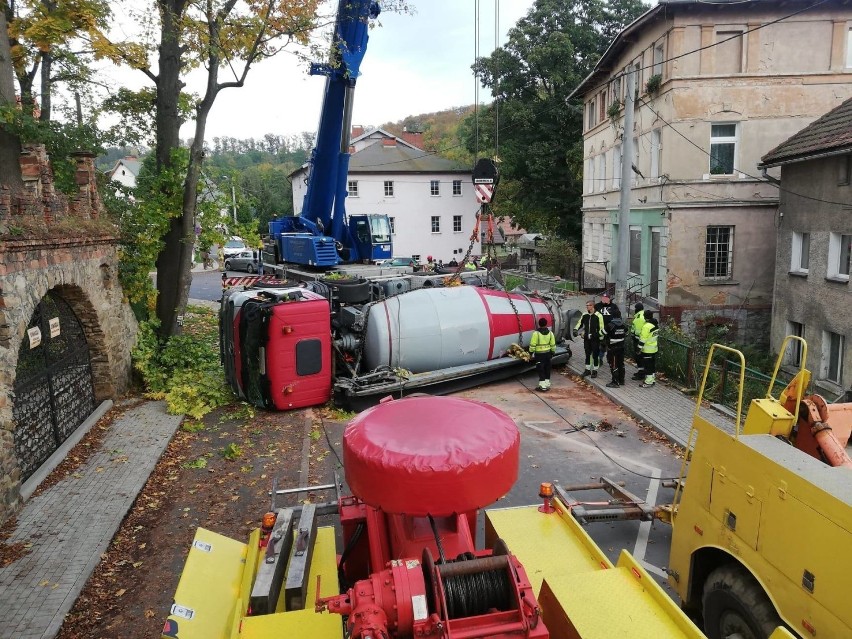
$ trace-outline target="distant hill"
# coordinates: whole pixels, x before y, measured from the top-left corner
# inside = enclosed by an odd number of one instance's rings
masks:
[[[380,125],[383,129],[398,136],[405,130],[423,133],[424,146],[426,150],[450,159],[466,163],[472,163],[473,157],[464,147],[459,136],[459,128],[463,121],[473,113],[474,105],[456,107],[438,112],[409,116],[397,122],[390,122]]]

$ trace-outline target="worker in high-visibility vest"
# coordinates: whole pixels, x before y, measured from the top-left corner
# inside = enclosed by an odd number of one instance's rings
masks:
[[[636,303],[634,309],[634,314],[631,326],[632,342],[635,359],[638,370],[632,377],[633,380],[641,380],[644,378],[641,349],[639,345],[640,337],[642,329],[645,323],[644,307],[642,303]]]
[[[653,317],[653,311],[648,310],[644,313],[646,321],[642,328],[640,339],[640,343],[643,357],[643,364],[644,380],[640,387],[644,388],[649,388],[655,386],[655,371],[656,355],[658,351],[658,323],[657,319]]]
[[[548,322],[546,317],[541,317],[538,322],[538,329],[534,331],[532,335],[529,349],[534,359],[539,377],[539,383],[536,390],[547,392],[551,387],[551,381],[552,359],[556,346],[555,334],[547,327]]]

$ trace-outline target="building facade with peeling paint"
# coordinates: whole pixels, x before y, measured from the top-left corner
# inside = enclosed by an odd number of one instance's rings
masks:
[[[629,300],[642,300],[688,332],[703,338],[711,326],[726,326],[740,342],[769,344],[780,190],[757,169],[762,155],[852,95],[852,4],[844,0],[830,0],[811,9],[812,2],[701,2],[693,0],[662,0],[618,34],[592,72],[573,93],[584,100],[584,166],[583,257],[586,264],[586,282],[598,280],[597,285],[614,280],[624,118],[625,73],[633,70],[637,83],[630,194]],[[778,177],[777,169],[770,169],[769,177]]]

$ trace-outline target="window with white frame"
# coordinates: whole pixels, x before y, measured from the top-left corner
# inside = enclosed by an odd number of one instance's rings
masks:
[[[431,216],[431,233],[440,233],[440,216]]]
[[[587,161],[587,185],[586,192],[589,193],[593,192],[595,189],[595,163],[594,158],[589,158]]]
[[[732,274],[734,226],[708,226],[706,230],[704,277],[708,279],[730,279]]]
[[[796,273],[808,273],[809,267],[809,255],[810,233],[792,231],[791,263],[790,270]]]
[[[822,348],[822,378],[828,381],[838,384],[842,384],[842,368],[844,353],[845,340],[843,335],[827,331],[823,331]]]
[[[802,342],[790,339],[785,350],[785,363],[790,366],[801,367],[802,350]],[[804,325],[798,322],[788,320],[786,334],[792,336],[804,338]]]
[[[587,117],[587,129],[593,128],[597,123],[597,114],[596,99],[594,98],[588,102]]]
[[[358,180],[348,180],[348,197],[358,197]]]
[[[660,178],[661,154],[661,128],[651,130],[651,143],[650,160],[651,164],[650,169],[650,178]]]
[[[395,234],[395,218],[393,217],[389,217],[390,228],[391,234]]]
[[[597,101],[598,103],[598,121],[603,122],[606,118],[606,92],[607,91],[603,90],[598,93]]]
[[[736,165],[737,141],[737,123],[712,123],[711,128],[710,151],[710,175],[733,175]]]
[[[664,56],[664,43],[660,42],[654,46],[653,55],[653,75],[657,75],[662,76],[663,72]]]
[[[622,79],[620,75],[612,79],[611,90],[612,88],[611,97],[611,102],[619,101],[620,103],[622,93],[621,89]]]
[[[629,272],[635,274],[641,274],[642,245],[641,226],[629,226]]]
[[[642,69],[641,58],[636,62],[632,66],[631,70],[634,75],[634,103],[638,100],[640,93],[640,89],[642,81]]]
[[[452,192],[453,196],[462,196],[462,180],[453,180],[452,185]]]
[[[430,196],[440,196],[440,180],[430,180]]]
[[[384,193],[385,197],[394,197],[394,182],[390,180],[384,180]]]
[[[852,27],[847,32],[847,37],[846,60],[846,68],[852,68]]]
[[[462,231],[462,215],[453,215],[453,232],[458,233]]]
[[[848,280],[850,273],[850,254],[852,254],[852,235],[847,235],[836,233],[830,233],[829,238],[828,266],[827,273],[829,278]]]
[[[620,143],[613,147],[613,162],[612,185],[613,189],[620,189],[621,184],[622,162],[622,148]]]
[[[716,33],[715,60],[715,73],[719,75],[742,72],[743,52],[743,31],[739,30],[732,30],[728,31],[719,31]]]
[[[606,182],[606,153],[601,153],[599,156],[598,168],[597,185],[597,191],[605,191],[607,187]]]

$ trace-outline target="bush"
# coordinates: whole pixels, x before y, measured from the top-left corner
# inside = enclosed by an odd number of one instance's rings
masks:
[[[199,307],[189,307],[184,317],[183,334],[171,337],[162,345],[157,334],[158,320],[152,319],[141,323],[138,342],[132,353],[135,369],[142,375],[148,397],[166,400],[170,414],[186,414],[197,420],[212,410],[234,401],[234,395],[226,384],[219,361],[217,316],[214,311]]]

